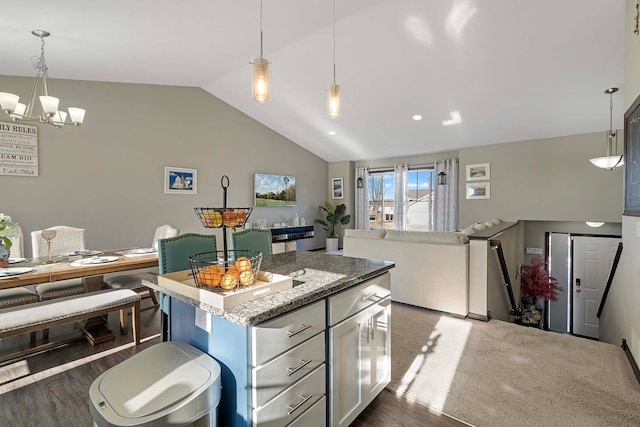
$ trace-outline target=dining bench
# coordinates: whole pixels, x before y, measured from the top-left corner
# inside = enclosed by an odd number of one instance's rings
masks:
[[[140,295],[135,291],[128,289],[110,289],[101,291],[79,294],[61,298],[8,308],[0,309],[0,339],[10,336],[29,333],[63,324],[86,319],[118,310],[120,311],[120,330],[122,335],[126,335],[128,331],[128,309],[132,310],[132,318],[133,340],[137,346],[140,342]],[[34,353],[59,346],[81,338],[76,334],[71,337],[63,337],[53,341],[49,340],[8,354],[0,354],[0,362],[22,357]]]

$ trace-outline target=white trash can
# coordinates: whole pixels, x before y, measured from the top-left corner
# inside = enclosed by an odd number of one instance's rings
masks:
[[[164,342],[146,349],[103,373],[90,385],[89,394],[91,402],[90,408],[95,427],[128,426],[162,427],[167,426],[217,426],[217,409],[221,394],[220,366],[213,358],[197,348],[183,342]]]

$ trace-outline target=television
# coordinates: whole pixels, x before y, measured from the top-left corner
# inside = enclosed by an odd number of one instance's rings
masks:
[[[259,207],[268,206],[296,206],[296,185],[294,176],[257,173],[254,174],[254,206]]]

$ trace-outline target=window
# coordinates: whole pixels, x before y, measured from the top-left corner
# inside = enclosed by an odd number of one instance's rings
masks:
[[[433,205],[435,174],[432,168],[421,168],[419,169],[410,169],[407,174],[407,198],[404,202],[407,208],[408,221],[408,230],[432,231],[433,227]],[[369,208],[370,228],[394,229],[394,198],[395,178],[392,170],[370,172],[368,185],[369,191]]]

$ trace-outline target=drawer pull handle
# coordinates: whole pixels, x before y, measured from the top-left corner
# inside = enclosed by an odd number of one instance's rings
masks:
[[[312,325],[306,325],[302,324],[300,328],[294,331],[287,331],[288,337],[292,337],[312,327]]]
[[[297,405],[293,406],[289,405],[287,406],[288,410],[288,415],[291,415],[298,409],[303,405],[310,399],[311,399],[313,395],[311,395],[305,396],[303,395],[299,397],[302,399]]]
[[[362,297],[362,301],[370,300],[375,297],[375,301],[378,301],[384,298],[385,297],[382,297],[378,296],[376,292],[373,292],[373,293],[366,295]]]
[[[290,376],[298,371],[310,363],[311,363],[312,360],[310,359],[308,360],[301,360],[299,365],[297,367],[293,368],[287,368],[287,370],[288,376]]]

